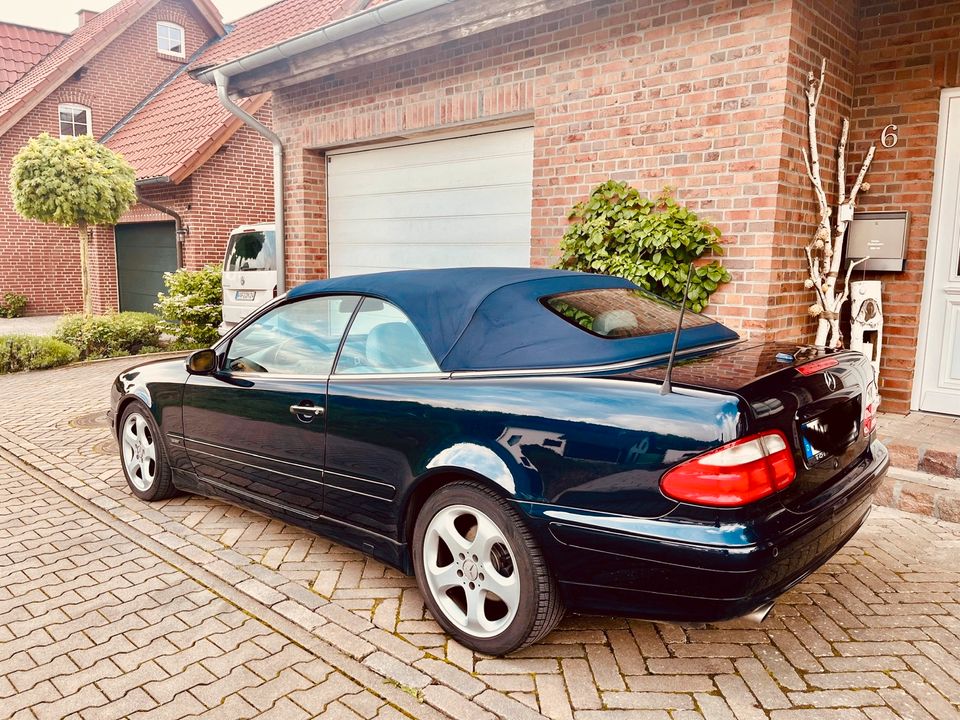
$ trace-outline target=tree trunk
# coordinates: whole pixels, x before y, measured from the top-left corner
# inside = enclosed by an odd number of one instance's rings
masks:
[[[822,347],[826,346],[830,329],[830,322],[826,319],[822,317],[818,319],[818,325],[817,332],[814,344],[818,347]]]
[[[85,222],[80,222],[78,228],[80,243],[81,283],[81,287],[83,303],[83,310],[84,314],[88,315],[92,314],[92,298],[90,284],[90,279],[88,249],[88,228]]]

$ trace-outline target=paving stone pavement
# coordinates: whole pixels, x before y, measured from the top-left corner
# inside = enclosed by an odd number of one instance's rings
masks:
[[[234,604],[255,607],[254,618],[269,612],[315,639],[348,660],[330,665],[348,681],[356,675],[375,688],[371,696],[381,703],[389,686],[414,702],[380,706],[414,715],[442,712],[463,718],[548,716],[581,720],[733,718],[886,720],[890,718],[960,720],[960,526],[882,508],[839,555],[780,600],[762,627],[738,623],[681,626],[615,618],[569,617],[542,643],[499,660],[478,655],[447,639],[425,609],[413,580],[359,553],[302,530],[220,502],[189,496],[146,505],[129,494],[104,419],[111,379],[130,359],[0,378],[0,450],[14,454],[43,477],[158,545],[158,555],[176,565],[195,564],[235,592]],[[160,618],[149,621],[160,644],[169,631]],[[0,664],[0,695],[10,678]],[[0,629],[0,656],[5,652],[5,629]],[[130,565],[120,575],[142,572]],[[0,628],[4,623],[0,589]]]
[[[66,717],[99,720],[118,718],[259,718],[360,717],[352,708],[360,709],[364,717],[401,718],[399,711],[301,646],[211,591],[163,558],[149,552],[23,472],[0,459],[0,717],[45,719]]]

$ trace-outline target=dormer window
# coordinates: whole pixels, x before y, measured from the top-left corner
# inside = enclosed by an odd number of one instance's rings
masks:
[[[157,51],[161,54],[179,58],[185,58],[185,42],[184,29],[179,25],[173,23],[161,21],[157,23]]]
[[[59,128],[61,137],[88,135],[92,135],[91,112],[89,108],[81,105],[73,104],[61,104],[58,106],[59,114]]]

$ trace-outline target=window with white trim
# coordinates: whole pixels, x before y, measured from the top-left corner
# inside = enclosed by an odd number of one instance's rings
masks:
[[[58,106],[59,118],[59,128],[60,136],[64,137],[86,135],[92,135],[91,112],[89,108],[81,105],[73,104],[61,104]]]
[[[161,21],[157,23],[157,51],[162,54],[181,58],[185,58],[185,38],[184,27],[170,22]]]

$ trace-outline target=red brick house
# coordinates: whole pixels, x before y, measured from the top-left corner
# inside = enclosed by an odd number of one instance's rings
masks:
[[[3,63],[7,68],[7,84],[0,94],[0,173],[6,182],[13,154],[30,138],[43,132],[66,134],[90,133],[99,138],[122,119],[137,105],[183,65],[199,48],[226,32],[214,7],[208,0],[122,0],[101,14],[80,12],[80,26],[72,34],[55,38],[43,31],[30,30],[33,39],[46,37],[45,45],[35,41],[25,52],[23,43],[3,45]],[[7,261],[0,265],[0,292],[20,291],[29,297],[28,311],[36,315],[80,309],[79,250],[75,231],[23,220],[13,210],[10,193],[0,194],[0,216],[7,246]],[[179,45],[160,50],[160,27],[179,28]],[[9,67],[17,67],[18,75],[10,78]]]
[[[226,29],[210,0],[122,0],[102,13],[80,12],[81,27],[67,35],[0,23],[0,173],[7,177],[13,155],[30,138],[42,132],[66,134],[90,133],[124,155],[137,171],[139,192],[152,205],[136,204],[115,227],[100,227],[93,230],[90,260],[94,310],[150,309],[162,284],[162,273],[183,264],[191,268],[221,260],[229,230],[237,225],[273,219],[269,145],[218,104],[215,91],[189,78],[190,63],[208,57],[227,59],[299,28],[296,24],[263,32],[254,14]],[[9,193],[0,193],[0,219],[5,229],[9,261],[0,266],[0,292],[17,291],[28,296],[30,315],[80,310],[79,249],[75,231],[24,220],[14,213]],[[242,103],[262,120],[270,122],[269,94],[263,94]],[[318,14],[306,13],[303,22],[317,24],[323,20]],[[180,251],[173,212],[183,228]]]
[[[889,124],[897,124],[898,144],[880,148],[857,211],[907,210],[911,213],[903,272],[866,273],[884,281],[885,338],[881,382],[886,410],[960,412],[960,279],[957,264],[959,234],[960,112],[960,88],[960,2],[902,0],[666,0],[511,0],[396,0],[362,4],[358,14],[217,67],[237,96],[272,91],[273,124],[284,145],[287,278],[290,285],[316,276],[416,264],[551,264],[571,206],[607,177],[628,180],[653,195],[669,183],[682,201],[721,226],[733,281],[715,296],[714,314],[750,336],[809,342],[813,336],[802,249],[813,231],[816,206],[801,160],[806,110],[802,95],[806,74],[827,58],[829,79],[821,107],[822,138],[833,145],[842,115],[851,118],[851,156],[856,162]],[[828,175],[832,174],[833,150],[824,146]],[[214,76],[209,69],[195,73],[209,84]]]

